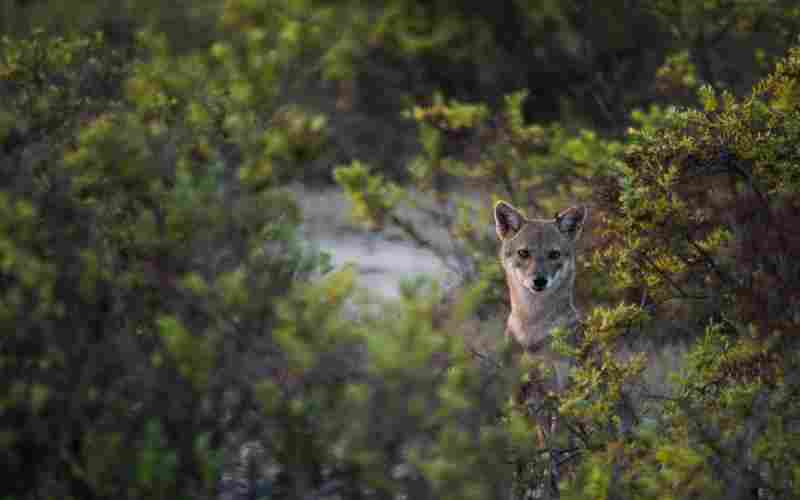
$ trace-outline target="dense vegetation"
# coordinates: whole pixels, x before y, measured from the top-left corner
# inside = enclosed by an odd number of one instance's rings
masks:
[[[800,360],[796,337],[800,312],[800,49],[790,47],[800,31],[800,9],[791,2],[672,1],[462,2],[278,0],[99,2],[12,0],[0,6],[0,451],[5,471],[0,498],[524,498],[800,498]],[[508,362],[495,318],[508,312],[491,223],[491,203],[500,197],[541,216],[576,201],[591,206],[591,226],[581,257],[578,295],[586,318],[577,332],[559,332],[559,349],[575,362],[566,391],[525,398],[540,373],[536,358]],[[409,283],[394,304],[366,304],[350,269],[336,269],[300,235],[304,217],[288,186],[293,182],[329,183],[334,180],[349,194],[354,216],[374,232],[390,228],[439,257],[460,281],[447,293],[428,283]]]

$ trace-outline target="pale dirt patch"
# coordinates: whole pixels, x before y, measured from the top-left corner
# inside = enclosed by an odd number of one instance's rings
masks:
[[[439,259],[430,252],[407,243],[391,232],[371,233],[350,219],[350,204],[341,190],[334,188],[316,191],[296,185],[293,189],[302,208],[305,218],[303,233],[311,244],[332,255],[332,263],[337,269],[349,264],[354,266],[358,273],[358,284],[369,291],[377,294],[379,298],[389,299],[398,297],[401,282],[423,276],[435,279],[442,283],[452,281],[453,277]],[[435,228],[427,228],[434,234]]]
[[[377,292],[386,298],[398,297],[400,282],[422,276],[432,277],[440,281],[446,280],[447,276],[438,260],[428,253],[399,242],[387,240],[378,236],[370,238],[351,234],[333,238],[319,238],[313,242],[322,250],[332,254],[333,264],[337,269],[351,263],[359,273],[359,284],[371,291]]]

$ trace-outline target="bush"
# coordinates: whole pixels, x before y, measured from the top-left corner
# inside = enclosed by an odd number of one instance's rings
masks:
[[[190,55],[174,55],[164,37],[142,32],[132,61],[106,45],[102,36],[59,38],[38,31],[31,39],[5,39],[2,64],[4,103],[0,244],[3,324],[0,434],[9,478],[2,495],[9,498],[192,498],[213,496],[235,449],[252,456],[262,449],[260,480],[251,482],[236,469],[221,482],[222,496],[252,491],[272,497],[296,498],[327,491],[349,496],[382,497],[402,492],[417,498],[478,498],[503,496],[511,480],[504,459],[513,435],[496,425],[509,379],[503,369],[435,369],[437,359],[466,360],[463,344],[434,325],[432,302],[411,292],[397,310],[351,318],[352,276],[346,271],[331,273],[327,258],[297,237],[302,216],[285,187],[297,167],[315,157],[325,139],[324,120],[298,107],[280,105],[275,89],[284,60],[264,61],[256,57],[266,43],[259,33],[234,31],[229,38]]]
[[[800,115],[795,89],[800,73],[800,53],[795,49],[743,100],[707,87],[701,89],[702,110],[667,110],[660,115],[666,125],[632,130],[624,164],[606,184],[598,203],[604,211],[604,247],[597,255],[601,268],[609,271],[613,284],[639,299],[631,308],[654,318],[647,325],[631,329],[630,319],[611,320],[594,315],[588,319],[589,332],[605,335],[667,336],[691,341],[691,350],[670,394],[645,394],[643,398],[653,412],[640,417],[651,422],[652,430],[632,436],[612,451],[629,472],[620,475],[617,487],[636,495],[660,497],[670,490],[671,495],[737,498],[787,498],[795,495],[793,476],[798,457],[782,443],[797,417],[796,391],[797,345],[793,333],[797,326],[798,271],[796,150],[785,146],[795,143]],[[603,384],[611,390],[619,377],[607,365]],[[583,367],[576,376],[589,377]],[[608,463],[608,458],[589,463]]]
[[[798,55],[796,49],[744,99],[705,86],[700,89],[701,110],[653,107],[632,117],[637,125],[620,143],[600,138],[589,132],[567,133],[563,129],[526,124],[519,111],[520,95],[508,97],[506,109],[493,118],[486,108],[452,102],[414,110],[425,151],[410,170],[420,189],[433,191],[434,208],[422,207],[451,233],[462,264],[461,277],[481,302],[502,299],[483,292],[503,289],[492,254],[495,245],[487,229],[490,203],[460,199],[437,190],[437,177],[455,179],[486,196],[501,193],[523,206],[553,210],[553,184],[568,186],[573,201],[591,192],[597,224],[594,250],[584,264],[594,277],[585,281],[595,304],[576,336],[561,337],[560,349],[575,360],[571,386],[552,401],[561,428],[537,449],[564,456],[559,494],[568,497],[749,497],[786,498],[794,495],[792,475],[798,459],[782,442],[792,431],[796,413],[796,343],[793,336],[797,314],[797,209],[796,143]],[[394,225],[418,245],[451,257],[397,210],[404,204],[421,205],[411,193],[370,173],[362,164],[341,168],[336,175],[353,200],[356,215],[376,226]],[[659,345],[688,345],[689,352],[672,380],[654,387],[644,383]],[[516,463],[533,474],[516,478],[537,483],[549,466],[547,455],[533,454]],[[448,148],[449,141],[465,140],[468,148]]]
[[[209,98],[206,109],[192,99],[193,81],[160,81],[157,68],[170,60],[154,38],[152,62],[131,62],[104,45],[102,36],[52,38],[39,31],[32,39],[4,40],[2,70],[6,108],[3,114],[2,266],[3,340],[3,460],[13,481],[4,484],[10,497],[34,495],[81,498],[186,496],[211,491],[219,475],[226,422],[238,422],[244,408],[252,408],[252,381],[238,368],[252,350],[275,344],[266,333],[277,320],[276,300],[251,301],[249,297],[280,297],[294,280],[320,269],[323,259],[303,248],[295,233],[300,214],[288,194],[241,174],[247,168],[230,158],[250,154],[224,138],[220,127],[198,118],[216,113],[220,121],[236,119],[236,112]]]
[[[298,236],[303,217],[286,187],[327,155],[331,120],[286,95],[295,82],[323,74],[347,82],[359,48],[347,36],[329,43],[351,10],[293,2],[276,16],[273,3],[231,1],[219,6],[220,19],[206,43],[178,48],[156,29],[138,31],[128,47],[108,42],[106,35],[60,35],[40,30],[27,37],[5,37],[0,55],[0,325],[0,438],[8,475],[2,497],[127,498],[222,497],[301,498],[310,497],[509,498],[534,493],[567,498],[650,497],[790,498],[796,491],[797,352],[794,337],[798,314],[797,213],[800,52],[794,51],[745,98],[701,85],[702,110],[653,106],[630,116],[636,128],[617,140],[564,123],[535,124],[526,117],[524,92],[509,95],[496,107],[434,96],[426,106],[410,106],[406,116],[418,125],[421,150],[407,171],[414,188],[388,180],[360,161],[337,170],[336,177],[353,200],[356,215],[376,229],[393,227],[456,272],[463,286],[442,309],[442,293],[409,283],[397,304],[364,305],[349,270],[331,270],[329,259]],[[581,296],[594,299],[578,332],[560,332],[558,347],[575,361],[570,388],[532,403],[523,399],[536,367],[508,365],[500,347],[484,348],[461,338],[476,334],[500,338],[494,326],[472,320],[502,310],[505,297],[488,208],[499,195],[542,215],[564,204],[592,201],[596,235],[581,262]],[[669,384],[645,386],[652,346],[684,342],[690,352]],[[408,38],[413,18],[396,4],[380,26],[400,49],[436,53],[438,37]],[[678,53],[659,76],[685,89],[697,86],[694,63]],[[420,221],[433,220],[449,238],[437,240]],[[557,417],[558,428],[542,426],[541,413]],[[760,13],[733,10],[737,22]],[[469,24],[449,25],[452,39]],[[369,15],[351,20],[369,30]],[[311,11],[317,23],[297,21]],[[229,467],[238,452],[241,468]]]

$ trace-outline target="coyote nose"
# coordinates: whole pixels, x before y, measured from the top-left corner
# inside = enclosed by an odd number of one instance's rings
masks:
[[[535,289],[538,290],[542,290],[546,287],[548,280],[544,277],[538,277],[534,279],[533,284]]]

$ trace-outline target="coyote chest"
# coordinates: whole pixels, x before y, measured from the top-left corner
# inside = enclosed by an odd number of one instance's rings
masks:
[[[527,219],[519,210],[500,200],[495,207],[496,230],[501,243],[500,258],[507,280],[511,305],[511,312],[508,319],[506,334],[511,337],[524,349],[547,357],[555,356],[549,348],[550,334],[557,328],[572,328],[577,324],[578,314],[573,303],[575,275],[576,271],[575,256],[576,244],[587,217],[587,210],[583,207],[572,207],[560,213],[552,220]]]

